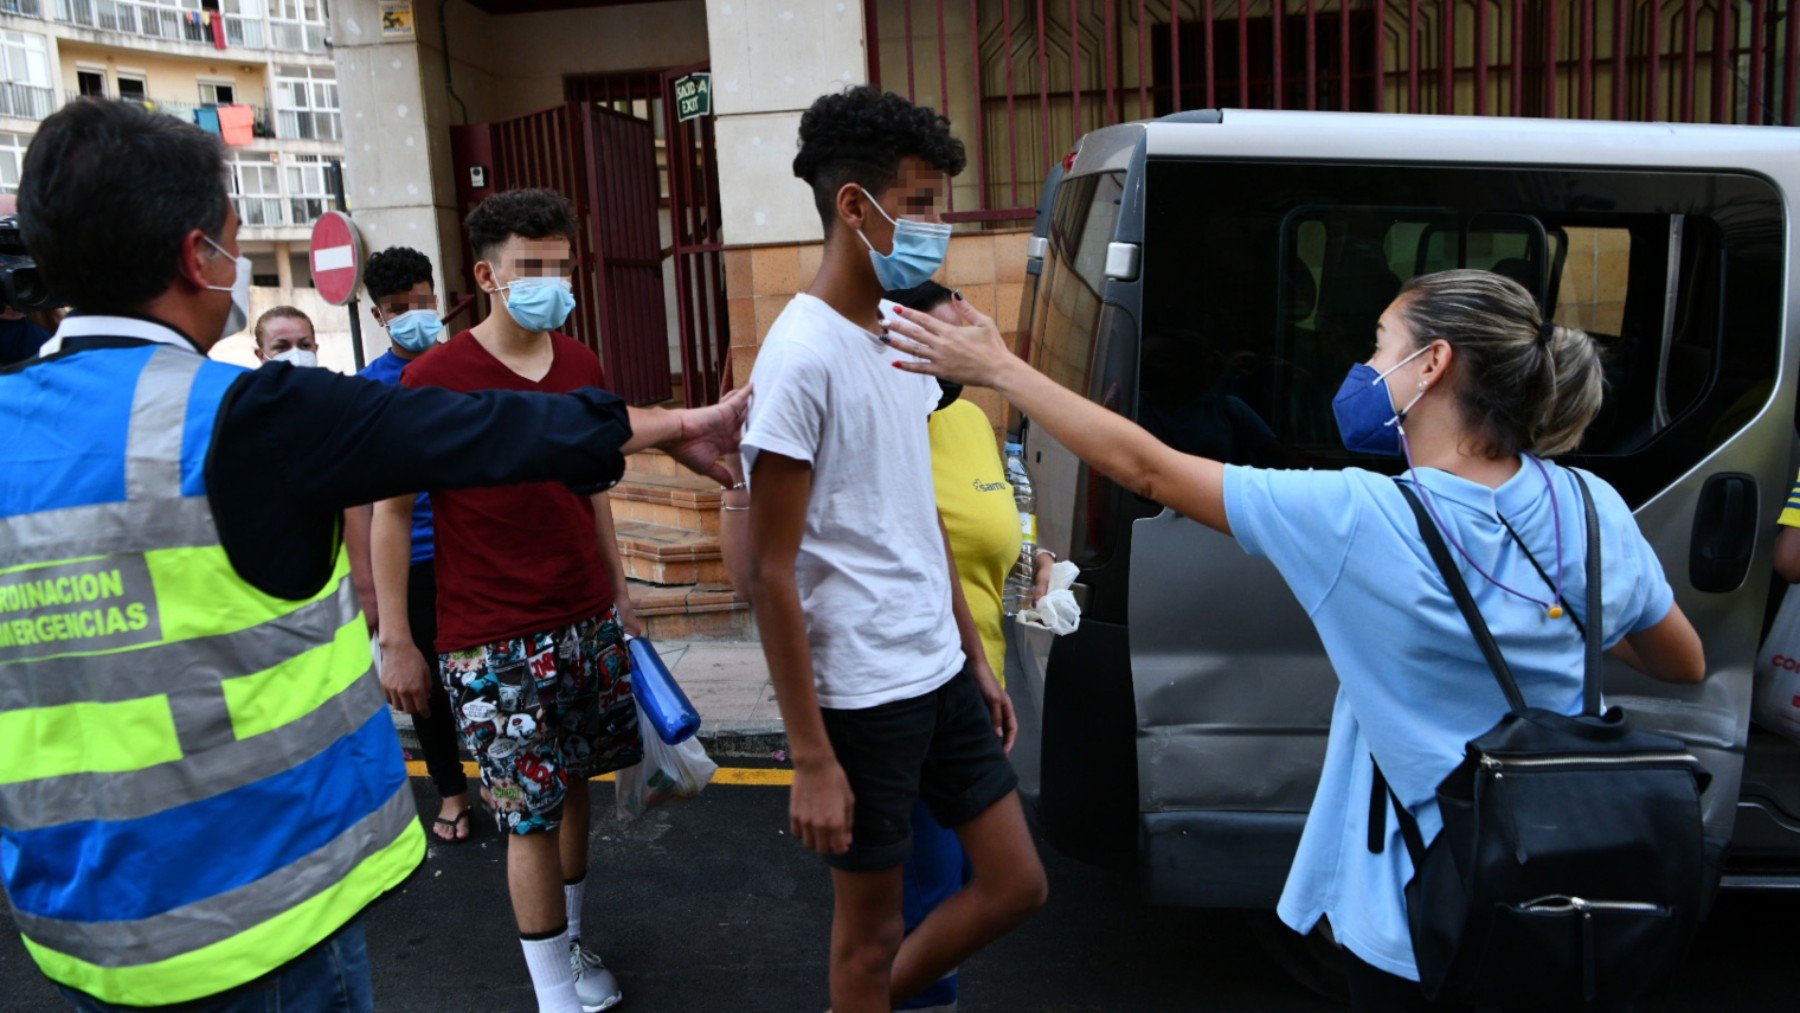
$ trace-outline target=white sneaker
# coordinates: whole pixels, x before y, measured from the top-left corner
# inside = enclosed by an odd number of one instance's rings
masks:
[[[581,945],[579,940],[571,940],[569,955],[570,964],[575,977],[575,989],[584,1013],[597,1013],[617,1005],[622,999],[622,992],[616,977],[607,969],[599,956]]]

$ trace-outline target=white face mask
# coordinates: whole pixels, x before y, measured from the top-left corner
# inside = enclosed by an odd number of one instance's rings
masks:
[[[300,368],[316,367],[319,363],[316,353],[312,351],[298,348],[291,348],[286,351],[269,358],[269,362],[285,362]]]
[[[231,286],[206,286],[209,290],[230,292],[231,296],[231,309],[219,336],[221,339],[244,330],[249,322],[249,292],[252,268],[249,258],[240,254],[235,257],[236,275]],[[222,255],[231,256],[225,249],[209,237],[202,237]]]

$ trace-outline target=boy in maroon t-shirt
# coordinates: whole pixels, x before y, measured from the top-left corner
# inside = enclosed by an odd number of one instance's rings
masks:
[[[436,516],[439,667],[463,741],[477,760],[502,830],[509,835],[508,878],[516,919],[541,1011],[601,1010],[620,1001],[618,983],[599,958],[580,945],[580,917],[590,821],[589,777],[638,763],[642,754],[622,632],[634,624],[605,493],[581,493],[559,482],[461,489],[430,491]],[[494,300],[489,317],[405,368],[403,386],[563,393],[606,382],[594,352],[556,331],[574,307],[571,291],[573,210],[567,199],[549,189],[503,191],[472,211],[466,224],[476,255],[475,280]],[[425,664],[405,631],[382,623],[383,666]],[[413,497],[406,495],[377,506],[392,516],[384,531],[404,532]],[[379,588],[384,617],[406,610],[386,607],[391,595],[405,595],[405,585]]]

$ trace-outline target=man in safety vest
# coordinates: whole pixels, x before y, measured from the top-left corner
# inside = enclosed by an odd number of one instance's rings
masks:
[[[619,480],[625,455],[654,445],[730,485],[716,458],[735,443],[745,397],[694,411],[637,410],[592,387],[566,396],[410,390],[278,363],[253,371],[207,360],[205,351],[246,324],[250,262],[240,253],[219,141],[195,127],[129,104],[79,101],[44,120],[24,160],[19,204],[24,236],[51,288],[76,309],[35,359],[0,370],[0,794],[0,878],[32,958],[83,1009],[154,1006],[211,998],[208,1009],[369,1009],[371,984],[358,914],[419,864],[425,845],[338,532],[343,508],[421,489],[556,480],[593,492]]]

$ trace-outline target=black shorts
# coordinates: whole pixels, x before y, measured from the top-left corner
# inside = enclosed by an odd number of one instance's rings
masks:
[[[921,798],[937,821],[950,829],[976,818],[1015,789],[1018,783],[971,669],[966,667],[941,687],[918,697],[855,710],[821,708],[825,729],[855,797],[851,846],[845,854],[825,856],[831,867],[856,872],[874,872],[902,865],[912,850],[911,812]]]

